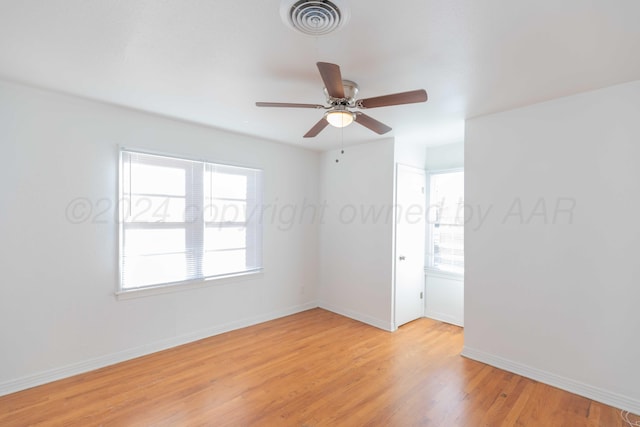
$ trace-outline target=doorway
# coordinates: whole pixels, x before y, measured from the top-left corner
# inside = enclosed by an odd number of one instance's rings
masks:
[[[396,328],[411,321],[424,316],[425,256],[425,204],[426,174],[424,170],[404,165],[398,164],[396,168],[396,197],[395,258],[394,262],[395,274],[394,323]]]

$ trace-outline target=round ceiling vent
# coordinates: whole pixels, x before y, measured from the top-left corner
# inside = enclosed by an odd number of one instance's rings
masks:
[[[280,11],[283,21],[289,26],[295,30],[304,34],[313,36],[326,35],[340,28],[348,21],[349,15],[349,11],[347,6],[343,0],[283,0]]]

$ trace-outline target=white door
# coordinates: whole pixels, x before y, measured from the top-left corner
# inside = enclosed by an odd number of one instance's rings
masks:
[[[398,164],[396,172],[396,236],[395,259],[395,327],[424,316],[424,305],[423,301],[424,289],[425,244],[426,202],[425,197],[426,175],[424,170]]]

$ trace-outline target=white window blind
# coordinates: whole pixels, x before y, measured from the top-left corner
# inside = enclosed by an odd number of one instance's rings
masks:
[[[464,171],[451,172],[431,173],[430,178],[429,211],[430,244],[429,253],[429,268],[460,274],[464,274]]]
[[[120,289],[127,290],[188,282],[260,271],[262,267],[262,231],[261,226],[262,186],[262,174],[260,170],[122,150],[120,158],[121,176],[120,183]]]

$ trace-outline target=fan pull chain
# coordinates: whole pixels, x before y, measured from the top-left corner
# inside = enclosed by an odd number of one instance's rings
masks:
[[[343,155],[344,155],[344,127],[342,127],[340,128],[341,136],[341,150],[340,154]],[[337,157],[336,159],[336,163],[339,163],[339,159]]]

